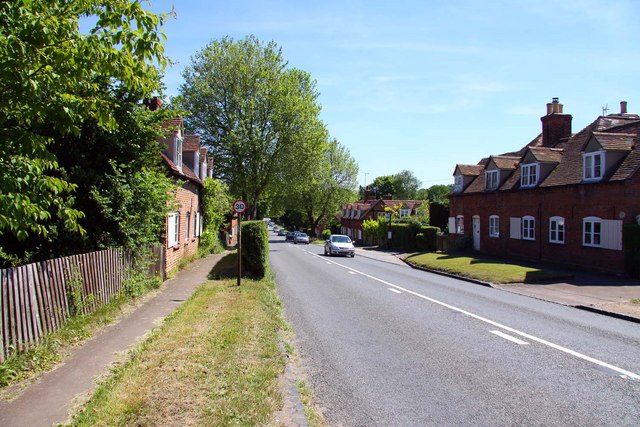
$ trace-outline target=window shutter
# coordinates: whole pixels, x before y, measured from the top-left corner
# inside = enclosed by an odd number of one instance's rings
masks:
[[[449,217],[448,219],[448,223],[449,233],[452,234],[456,234],[455,221],[455,217]]]
[[[511,217],[510,220],[510,238],[515,239],[521,239],[521,218],[517,217]]]
[[[622,220],[602,220],[602,232],[601,239],[602,247],[607,249],[618,250],[622,250]]]

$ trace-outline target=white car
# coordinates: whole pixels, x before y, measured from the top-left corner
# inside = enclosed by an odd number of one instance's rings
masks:
[[[355,248],[352,241],[348,236],[344,235],[332,234],[326,241],[324,247],[324,255],[344,255],[352,257],[356,256],[355,255]]]
[[[294,240],[294,244],[302,243],[307,244],[309,244],[309,236],[305,233],[299,232],[295,232],[293,240]]]

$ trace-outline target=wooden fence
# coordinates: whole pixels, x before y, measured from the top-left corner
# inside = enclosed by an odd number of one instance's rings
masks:
[[[101,251],[61,258],[0,270],[0,364],[10,353],[24,351],[37,344],[48,334],[60,328],[71,315],[90,313],[100,306],[107,303],[122,291],[126,275],[133,263],[131,254],[119,249],[109,249]]]

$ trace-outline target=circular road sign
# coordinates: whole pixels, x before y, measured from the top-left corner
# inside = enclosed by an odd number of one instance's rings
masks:
[[[233,210],[237,213],[244,213],[246,210],[247,206],[245,201],[241,200],[238,200],[233,202]]]

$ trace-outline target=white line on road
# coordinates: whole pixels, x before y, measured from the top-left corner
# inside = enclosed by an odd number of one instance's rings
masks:
[[[396,289],[392,288],[388,288],[389,291],[399,294],[403,293],[402,292]]]
[[[356,274],[358,274],[352,271],[350,271],[347,273],[355,275]]]
[[[513,342],[520,345],[528,345],[529,343],[527,342],[511,336],[502,332],[497,330],[492,330],[494,331],[489,331],[492,333],[503,338]]]
[[[636,380],[640,380],[640,375],[600,360],[591,357],[570,349],[510,327],[483,317],[441,301],[426,296],[362,272],[334,261],[327,261],[327,263],[333,264],[357,273],[388,286],[441,306],[445,307],[496,327],[552,348],[592,363],[612,370],[626,377]]]

